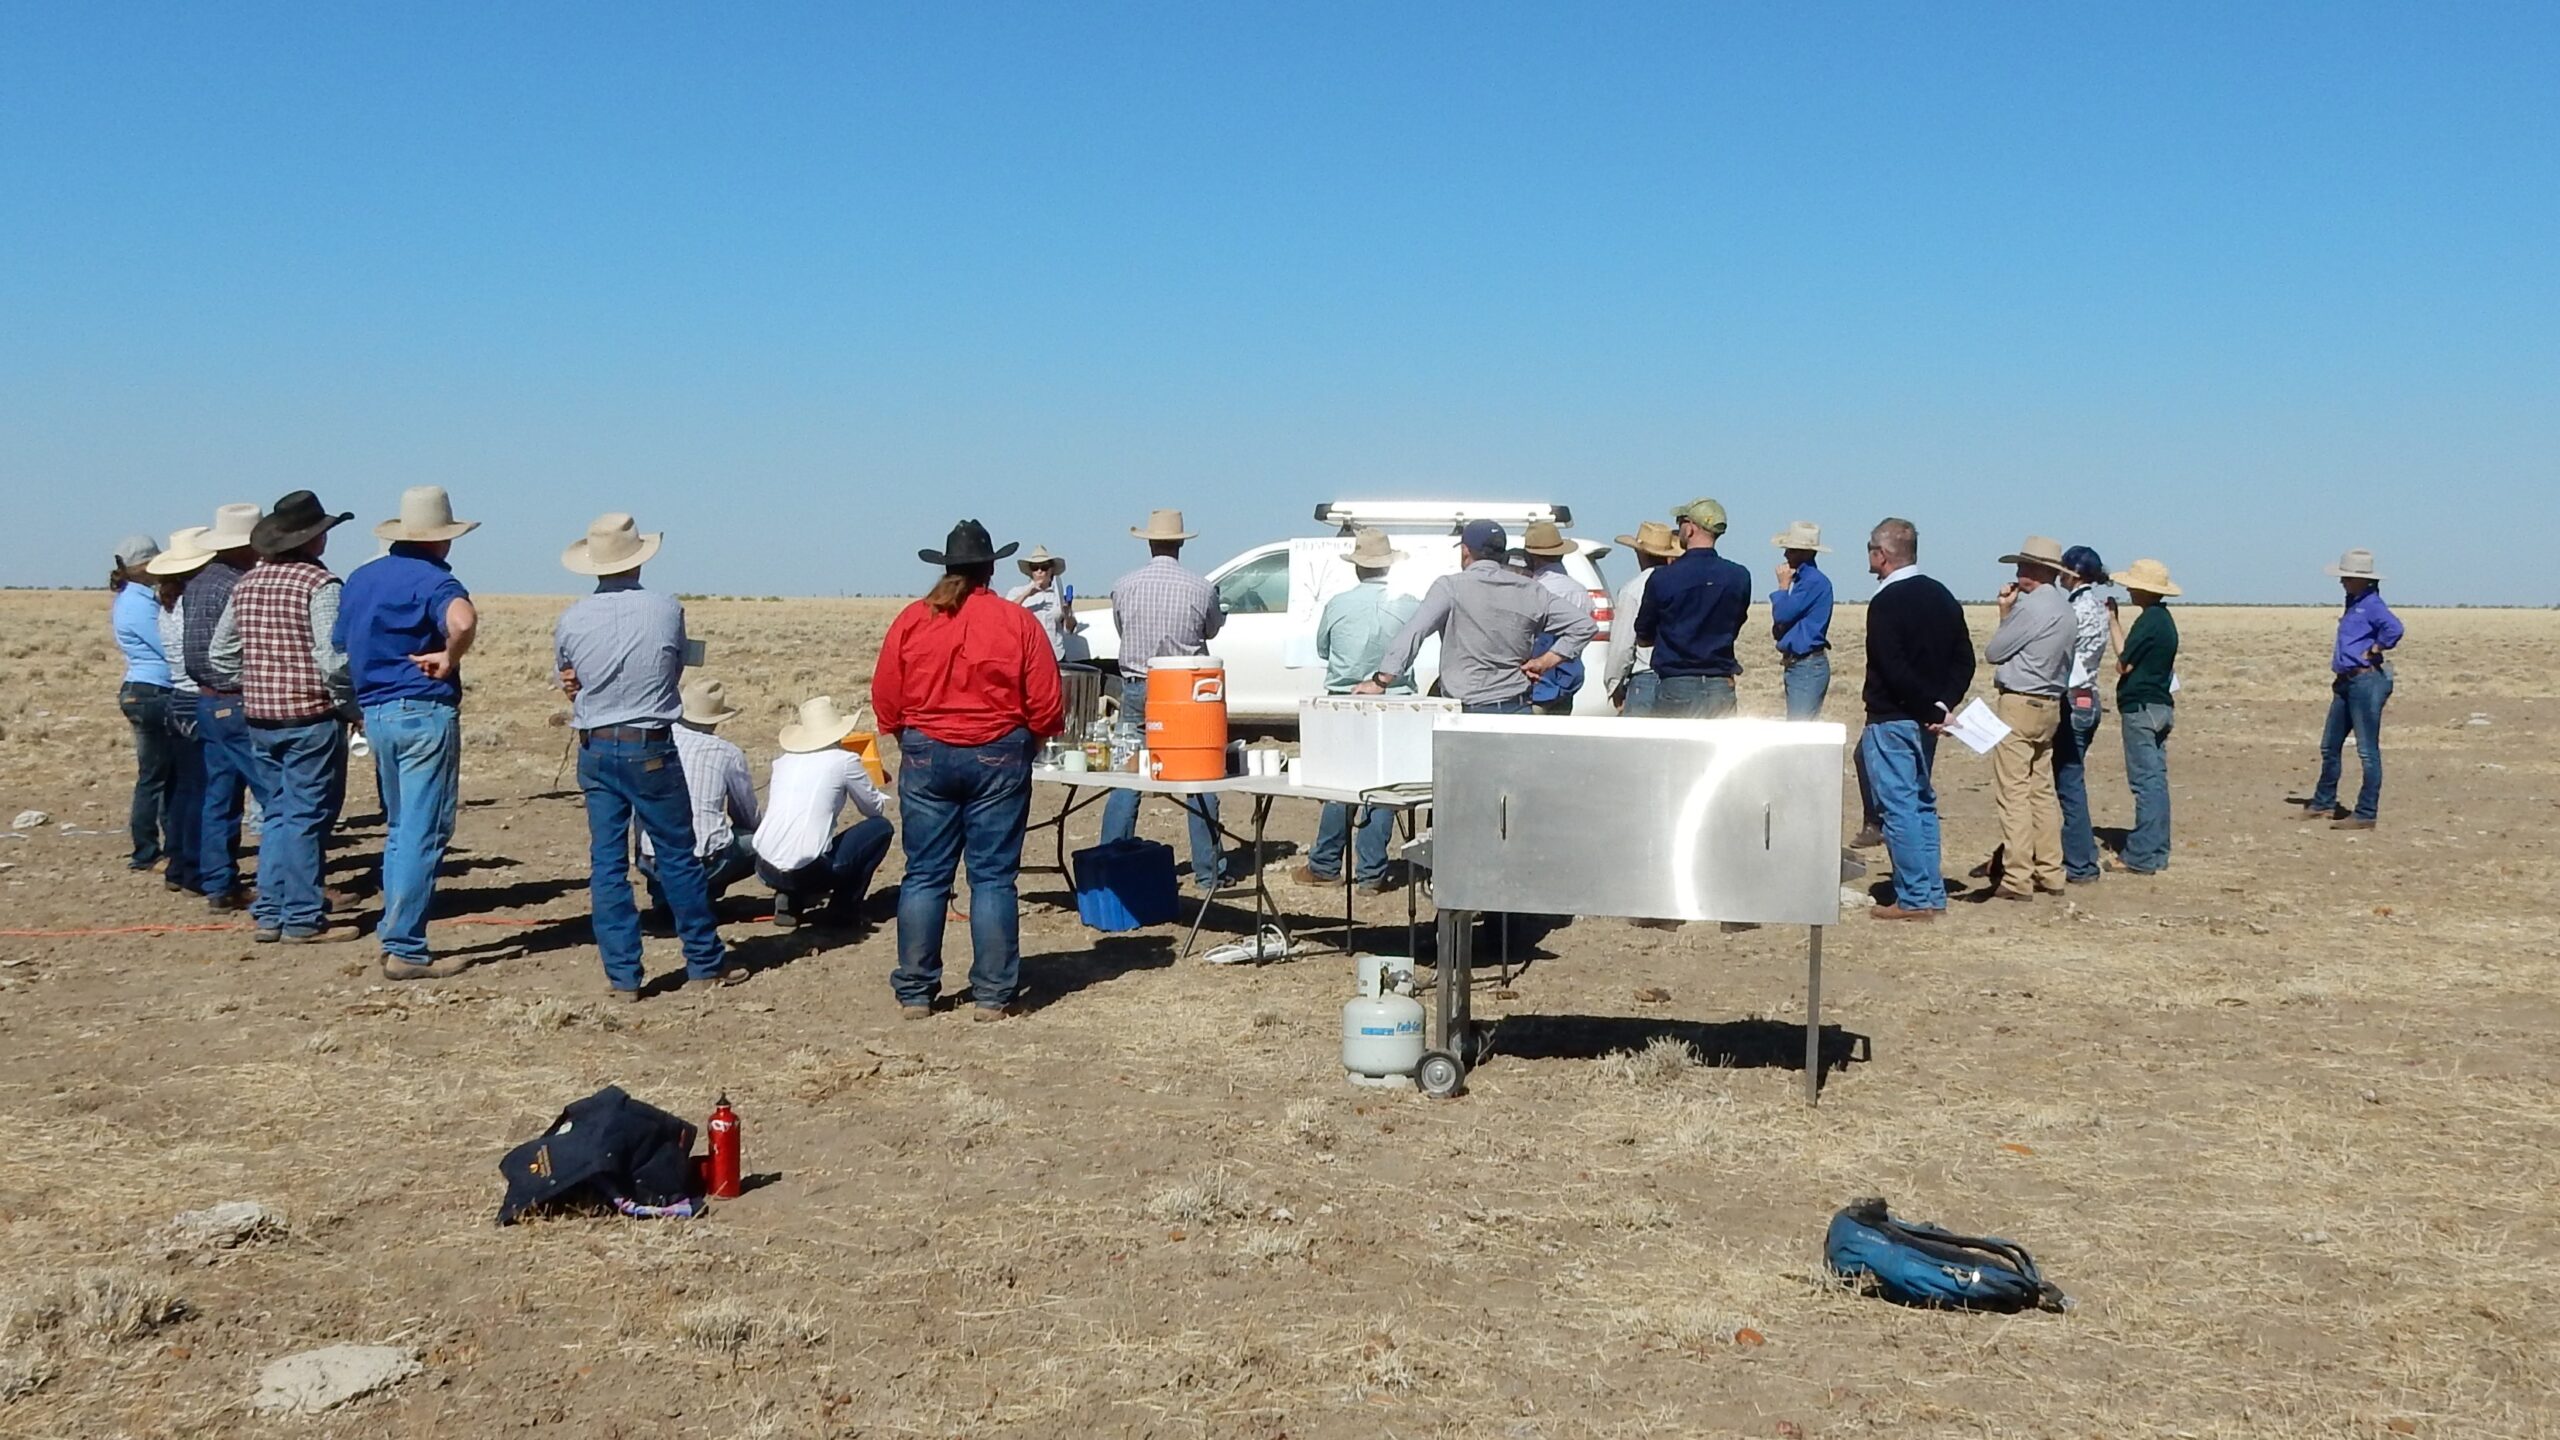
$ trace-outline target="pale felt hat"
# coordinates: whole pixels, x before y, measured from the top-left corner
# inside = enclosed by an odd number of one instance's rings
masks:
[[[2145,592],[2166,597],[2183,595],[2182,589],[2174,583],[2166,566],[2157,559],[2141,558],[2121,570],[2114,572],[2114,582],[2128,590]]]
[[[562,558],[564,566],[574,573],[591,576],[610,576],[638,569],[657,554],[663,539],[662,533],[639,533],[632,515],[613,511],[595,518],[585,537],[565,549]]]
[[[1678,558],[1684,551],[1674,528],[1662,522],[1649,520],[1640,522],[1636,535],[1618,535],[1617,542],[1638,552],[1662,558]]]
[[[798,707],[798,722],[782,726],[779,737],[780,748],[789,753],[815,753],[835,747],[857,728],[857,718],[840,714],[832,697],[821,695],[805,701]]]
[[[1404,552],[1394,548],[1386,534],[1375,527],[1362,527],[1355,532],[1355,544],[1343,557],[1355,567],[1369,569],[1389,568],[1405,558]]]
[[[1133,527],[1130,532],[1134,537],[1151,541],[1184,541],[1195,537],[1195,533],[1185,529],[1182,511],[1175,509],[1157,509],[1151,511],[1147,525],[1142,529]]]
[[[189,574],[207,564],[217,552],[202,543],[210,527],[194,526],[182,528],[172,533],[165,548],[145,565],[147,572],[156,576],[175,576]]]
[[[1017,559],[1017,567],[1028,577],[1036,567],[1043,565],[1054,566],[1058,575],[1063,576],[1067,565],[1064,559],[1047,551],[1044,545],[1036,545],[1032,551]]]
[[[680,691],[682,706],[681,717],[685,723],[707,728],[716,726],[736,717],[741,712],[728,702],[723,683],[715,679],[697,677],[685,680]]]
[[[1553,521],[1532,521],[1526,528],[1520,548],[1529,555],[1551,558],[1572,553],[1573,545],[1564,538],[1559,527]]]
[[[2328,575],[2339,578],[2357,578],[2380,581],[2386,578],[2375,570],[2376,561],[2374,552],[2368,549],[2358,548],[2345,551],[2337,563],[2325,568]]]
[[[200,542],[205,548],[214,553],[250,547],[256,527],[265,514],[262,507],[252,504],[229,504],[218,507],[214,524],[203,531]]]
[[[2027,538],[2018,551],[2000,556],[1998,563],[2010,565],[2029,564],[2045,567],[2058,572],[2066,568],[2063,556],[2063,547],[2059,541],[2049,537],[2032,535]]]
[[[423,485],[406,488],[402,494],[399,517],[378,524],[373,531],[379,539],[396,542],[435,542],[455,539],[477,528],[480,522],[456,520],[449,497],[443,486]]]
[[[1820,543],[1820,530],[1817,523],[1806,521],[1791,521],[1784,532],[1772,538],[1772,544],[1783,550],[1804,550],[1829,554],[1830,547]]]

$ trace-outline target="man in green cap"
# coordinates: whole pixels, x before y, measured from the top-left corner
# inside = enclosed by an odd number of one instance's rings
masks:
[[[1725,510],[1716,500],[1701,498],[1672,512],[1685,552],[1648,582],[1633,628],[1638,646],[1651,646],[1658,688],[1653,714],[1666,718],[1721,718],[1736,714],[1735,678],[1741,670],[1734,648],[1749,611],[1752,582],[1746,568],[1721,556],[1715,545],[1728,526]]]

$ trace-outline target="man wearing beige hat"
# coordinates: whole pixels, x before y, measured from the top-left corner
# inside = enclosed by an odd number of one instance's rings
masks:
[[[383,915],[376,934],[387,979],[410,980],[458,974],[465,962],[433,960],[425,927],[436,878],[456,824],[461,740],[462,659],[477,637],[477,609],[447,562],[453,541],[477,528],[478,522],[457,520],[444,487],[428,485],[405,490],[397,517],[375,526],[375,536],[390,543],[387,554],[355,569],[344,582],[335,634],[349,661],[373,757],[386,826],[383,860]]]
[[[1769,595],[1773,630],[1782,672],[1788,720],[1818,720],[1831,678],[1828,631],[1834,608],[1833,586],[1818,564],[1818,556],[1830,548],[1820,543],[1820,528],[1813,522],[1795,521],[1771,542],[1783,551],[1783,560],[1776,572],[1778,588]]]
[[[1633,622],[1653,573],[1683,552],[1678,537],[1668,524],[1650,520],[1641,522],[1635,535],[1619,535],[1616,540],[1636,558],[1637,573],[1618,591],[1614,606],[1615,621],[1607,645],[1604,679],[1608,696],[1623,714],[1640,718],[1654,712],[1658,681],[1652,666],[1652,648],[1636,644]]]
[[[1590,592],[1568,574],[1562,561],[1574,548],[1553,521],[1531,521],[1523,534],[1522,553],[1526,559],[1526,571],[1542,588],[1586,619],[1594,616]],[[1559,652],[1563,657],[1558,664],[1533,679],[1529,695],[1531,709],[1538,714],[1569,716],[1587,675],[1581,652],[1588,640],[1567,645],[1559,632],[1541,632],[1536,653]]]
[[[2171,855],[2171,807],[2167,768],[2167,745],[2174,727],[2175,671],[2180,636],[2165,600],[2183,594],[2161,561],[2144,557],[2114,576],[2116,582],[2128,591],[2140,613],[2128,630],[2111,600],[2107,604],[2108,620],[2119,659],[2117,703],[2122,729],[2127,779],[2135,801],[2135,821],[2114,870],[2135,875],[2152,875],[2169,866]]]
[[[197,729],[204,765],[197,884],[212,911],[247,910],[250,890],[235,857],[241,838],[245,798],[254,795],[262,810],[270,805],[264,774],[254,762],[236,674],[226,677],[213,672],[211,642],[228,613],[232,592],[257,559],[252,537],[264,510],[254,503],[219,506],[214,523],[197,537],[193,548],[212,554],[188,576],[181,596],[182,652],[171,657],[198,687]]]
[[[2374,551],[2351,548],[2326,573],[2339,580],[2345,599],[2336,632],[2331,662],[2332,698],[2322,737],[2320,772],[2312,795],[2300,814],[2303,819],[2331,819],[2336,829],[2373,829],[2377,822],[2383,770],[2379,739],[2383,710],[2395,687],[2387,656],[2403,639],[2405,628],[2383,600]],[[2362,780],[2353,812],[2341,815],[2336,804],[2345,742],[2351,732],[2361,761]]]
[[[1067,657],[1069,639],[1079,627],[1071,612],[1072,590],[1061,587],[1066,561],[1037,545],[1033,550],[1016,561],[1027,581],[1007,592],[1006,598],[1031,612],[1048,636],[1054,656],[1062,661]]]
[[[715,904],[728,888],[755,872],[754,834],[761,818],[748,760],[740,747],[716,733],[719,726],[741,713],[728,702],[722,682],[699,676],[685,680],[680,690],[682,710],[672,733],[690,802],[694,853],[703,865],[707,895]],[[652,922],[672,929],[673,911],[657,875],[653,844],[644,837],[642,866],[653,900]]]
[[[1392,593],[1388,584],[1391,568],[1405,557],[1381,530],[1365,527],[1358,530],[1344,559],[1355,568],[1356,584],[1328,601],[1318,621],[1314,648],[1326,663],[1325,692],[1345,696],[1379,670],[1388,643],[1418,608],[1417,598]],[[1353,806],[1329,801],[1322,809],[1315,843],[1294,878],[1307,885],[1337,884],[1346,847],[1354,849],[1354,882],[1370,894],[1385,887],[1394,814],[1384,806],[1365,807],[1353,841]],[[1410,683],[1400,683],[1394,693],[1411,694]]]
[[[763,823],[757,834],[756,873],[776,894],[774,922],[778,928],[793,929],[806,914],[833,929],[858,925],[862,900],[895,835],[885,814],[886,802],[859,755],[842,747],[858,720],[841,713],[830,696],[817,696],[801,704],[794,722],[781,727],[780,751],[772,766]],[[864,818],[840,833],[833,828],[848,801]]]
[[[2014,578],[1996,597],[2001,620],[1983,655],[1996,666],[1994,711],[2011,730],[1992,751],[2003,860],[1994,898],[2030,902],[2036,893],[2062,894],[2066,880],[2061,858],[2061,818],[2051,761],[2062,717],[2062,700],[2070,678],[2077,624],[2067,595],[2056,582],[2064,566],[2062,545],[2049,537],[2030,536],[2017,552],[2000,557],[2000,563],[2014,566]]]
[[[674,598],[642,589],[639,570],[661,549],[662,534],[639,532],[632,515],[609,512],[592,522],[586,535],[562,554],[565,569],[597,580],[595,592],[568,607],[555,626],[555,652],[561,683],[572,698],[580,780],[590,833],[592,924],[612,999],[636,1001],[644,978],[640,920],[630,883],[626,835],[636,822],[651,842],[685,957],[688,980],[732,984],[747,978],[744,970],[728,966],[700,861],[694,854],[689,795],[671,729],[684,710],[679,686],[687,648],[683,609]]]
[[[1206,655],[1208,641],[1219,632],[1224,618],[1213,586],[1180,566],[1182,544],[1193,537],[1178,509],[1152,510],[1145,528],[1132,528],[1130,534],[1147,542],[1151,559],[1113,584],[1110,600],[1119,643],[1118,662],[1123,681],[1119,713],[1122,742],[1134,748],[1143,742],[1148,665],[1157,658]],[[1223,856],[1218,827],[1219,799],[1212,793],[1187,800],[1194,885],[1206,894],[1223,884]],[[1116,788],[1105,803],[1101,837],[1106,842],[1129,838],[1135,834],[1139,805],[1138,792]]]

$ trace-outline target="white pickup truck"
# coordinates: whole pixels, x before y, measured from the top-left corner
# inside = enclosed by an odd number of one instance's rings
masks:
[[[1343,559],[1357,527],[1372,526],[1388,533],[1405,557],[1390,572],[1388,584],[1397,592],[1419,598],[1434,579],[1459,569],[1458,531],[1470,520],[1490,519],[1502,524],[1515,547],[1527,525],[1544,519],[1569,528],[1572,514],[1565,505],[1449,502],[1328,502],[1315,508],[1315,521],[1331,532],[1258,545],[1205,572],[1227,617],[1208,650],[1225,662],[1229,716],[1260,726],[1295,726],[1299,700],[1323,693],[1325,665],[1313,652],[1316,625],[1325,602],[1355,582],[1352,569]],[[1606,642],[1614,625],[1634,620],[1612,615],[1614,591],[1599,563],[1611,547],[1574,538],[1574,552],[1563,558],[1566,573],[1589,592],[1599,630],[1584,655],[1588,679],[1575,700],[1578,714],[1613,714],[1602,683]],[[1077,599],[1076,613],[1082,627],[1068,658],[1114,663],[1119,647],[1107,596]],[[1437,639],[1425,643],[1415,666],[1417,687],[1426,690],[1438,673]]]

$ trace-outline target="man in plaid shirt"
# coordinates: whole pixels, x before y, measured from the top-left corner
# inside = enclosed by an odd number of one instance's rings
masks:
[[[1133,748],[1142,742],[1149,662],[1159,657],[1203,655],[1224,621],[1215,590],[1204,580],[1182,568],[1179,558],[1183,542],[1193,537],[1178,510],[1156,510],[1145,529],[1132,528],[1131,534],[1149,543],[1151,561],[1113,584],[1111,599],[1123,685],[1119,712],[1122,740]],[[1194,885],[1211,894],[1223,883],[1223,855],[1219,840],[1217,795],[1201,795],[1182,800],[1189,819]],[[1105,843],[1134,836],[1139,806],[1138,792],[1119,788],[1106,800],[1101,837]]]

